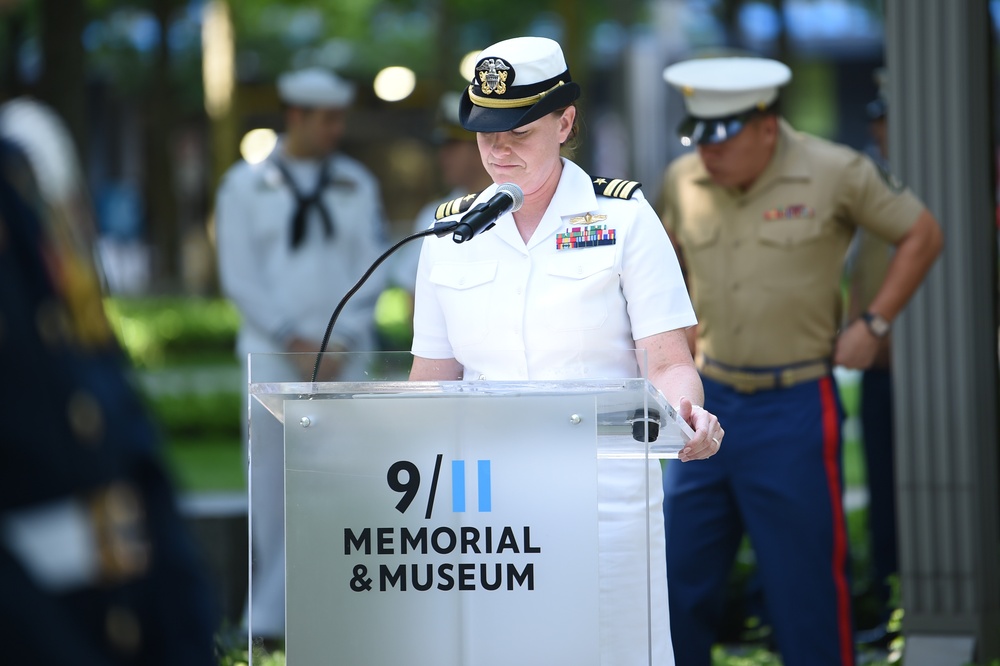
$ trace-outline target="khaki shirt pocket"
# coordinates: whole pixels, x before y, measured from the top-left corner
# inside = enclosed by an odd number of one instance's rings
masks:
[[[791,248],[817,240],[822,235],[822,224],[820,220],[813,218],[806,219],[789,219],[765,221],[760,224],[758,231],[758,239],[762,244],[774,247],[785,248]]]
[[[719,240],[721,225],[719,219],[712,217],[708,217],[695,220],[690,224],[684,226],[681,233],[681,243],[686,253],[691,253],[716,244]]]

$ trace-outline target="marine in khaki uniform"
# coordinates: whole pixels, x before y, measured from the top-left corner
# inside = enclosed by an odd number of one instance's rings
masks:
[[[777,61],[755,58],[718,58],[681,62],[666,69],[664,78],[683,94],[688,116],[679,129],[682,142],[698,150],[675,160],[666,170],[661,217],[682,257],[699,324],[695,338],[696,362],[705,384],[705,403],[727,430],[727,447],[703,465],[668,465],[664,477],[671,624],[678,664],[708,665],[732,560],[745,530],[756,552],[767,612],[785,666],[854,664],[846,530],[841,501],[841,409],[831,366],[865,368],[873,362],[881,339],[940,253],[942,242],[937,221],[909,191],[887,183],[871,160],[852,149],[795,131],[778,113],[779,89],[790,80],[791,70]],[[867,311],[842,329],[840,282],[845,253],[858,226],[897,246],[894,259]]]

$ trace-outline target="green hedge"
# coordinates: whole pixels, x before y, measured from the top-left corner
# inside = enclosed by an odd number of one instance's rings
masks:
[[[106,311],[113,328],[135,367],[142,369],[152,369],[182,365],[234,362],[234,346],[240,318],[236,309],[229,301],[219,298],[163,297],[116,298],[105,300]]]
[[[222,298],[152,297],[109,298],[104,302],[108,318],[133,366],[149,408],[164,435],[167,446],[166,454],[176,479],[184,490],[211,491],[242,489],[245,485],[240,443],[240,418],[244,412],[237,358],[233,352],[240,319],[234,305]]]

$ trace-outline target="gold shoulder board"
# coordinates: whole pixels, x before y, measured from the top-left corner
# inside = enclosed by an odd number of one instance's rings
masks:
[[[595,193],[599,196],[628,199],[642,186],[640,182],[615,178],[606,178],[598,177],[593,180]]]
[[[435,220],[440,220],[446,217],[460,213],[469,209],[473,201],[478,197],[480,193],[470,193],[470,194],[448,201],[439,205],[436,210],[435,215]]]

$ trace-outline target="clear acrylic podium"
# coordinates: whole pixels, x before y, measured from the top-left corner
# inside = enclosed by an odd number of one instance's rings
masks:
[[[251,556],[251,594],[283,594],[287,664],[482,666],[518,664],[600,666],[604,625],[611,619],[600,592],[604,565],[598,511],[603,475],[625,471],[642,494],[660,493],[658,458],[675,458],[690,432],[657,390],[644,378],[515,381],[473,380],[429,382],[406,382],[410,356],[405,353],[329,354],[339,367],[338,381],[308,382],[310,361],[290,355],[249,355],[251,540],[284,538],[284,570],[268,574]],[[645,511],[645,529],[636,540],[634,569],[640,577],[649,573],[649,520]],[[640,595],[646,610],[629,623],[637,642],[647,643],[651,632],[647,594]],[[273,604],[250,614],[251,635],[257,633],[254,614],[282,612]]]

